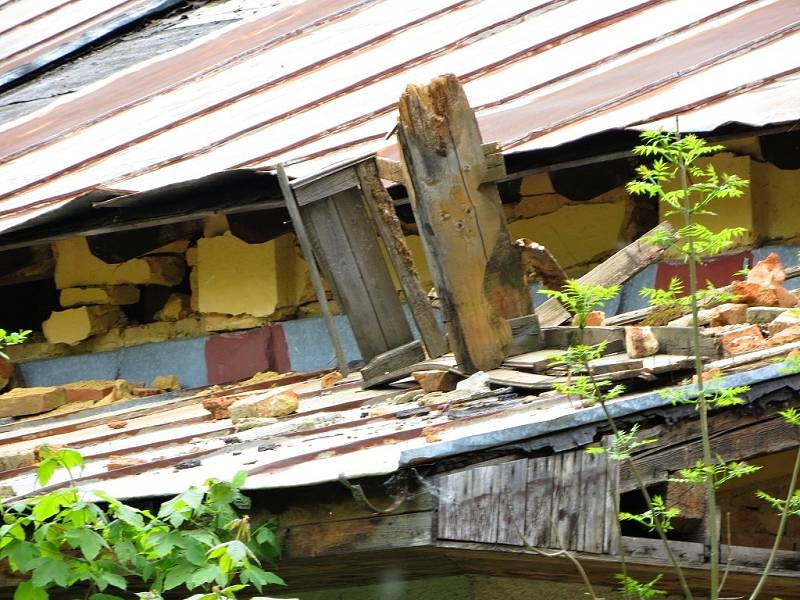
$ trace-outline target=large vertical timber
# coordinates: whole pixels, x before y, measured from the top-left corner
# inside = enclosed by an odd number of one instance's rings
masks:
[[[424,86],[409,85],[401,97],[398,136],[408,177],[408,190],[433,278],[443,307],[451,347],[461,368],[468,372],[493,369],[501,364],[511,344],[511,330],[505,319],[531,313],[531,299],[526,285],[518,249],[512,246],[496,185],[484,182],[487,166],[476,118],[455,75],[445,75]]]
[[[358,165],[357,172],[365,203],[383,241],[395,271],[428,354],[432,358],[439,357],[447,352],[447,342],[434,316],[430,302],[419,280],[409,249],[397,218],[391,198],[381,183],[374,160],[369,160]]]

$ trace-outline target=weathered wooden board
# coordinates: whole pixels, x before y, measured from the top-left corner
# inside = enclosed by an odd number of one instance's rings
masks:
[[[796,429],[789,425],[781,417],[770,417],[758,422],[733,424],[723,431],[714,427],[714,451],[727,461],[744,460],[797,447]],[[698,436],[687,434],[685,441],[670,444],[664,448],[657,447],[634,456],[634,463],[646,485],[665,481],[669,474],[696,462],[702,458],[702,445]],[[628,465],[624,463],[620,468],[620,493],[638,488]]]
[[[292,526],[287,529],[282,545],[285,558],[296,558],[355,553],[356,552],[431,545],[433,538],[433,511],[427,511],[326,523],[317,523]]]
[[[333,289],[338,302],[348,317],[362,357],[367,361],[382,353],[412,341],[413,337],[405,316],[358,189],[351,188],[301,207],[301,212],[321,266]]]
[[[505,319],[531,313],[531,298],[526,284],[518,249],[512,245],[496,185],[483,183],[487,167],[476,118],[456,77],[448,75],[435,78],[430,84],[423,86],[409,85],[401,97],[399,107],[398,139],[407,175],[407,187],[430,268],[444,311],[450,346],[465,371],[491,370],[501,364],[511,345],[511,331]]]
[[[590,283],[595,285],[608,286],[624,283],[641,270],[656,261],[663,255],[665,248],[648,243],[644,240],[652,235],[658,228],[672,234],[674,228],[668,223],[664,222],[641,238],[630,244],[590,271],[578,280],[583,283]],[[539,316],[542,327],[556,326],[570,319],[570,315],[558,301],[552,298],[537,307],[536,312]]]
[[[616,527],[612,527],[614,518],[612,495],[615,469],[610,469],[606,455],[592,455],[580,450],[540,458],[524,459],[493,465],[481,466],[439,477],[440,495],[438,525],[438,539],[565,549],[594,553],[607,553],[615,546]]]
[[[390,196],[380,181],[374,161],[367,161],[358,165],[356,169],[365,205],[381,237],[409,306],[412,315],[429,356],[435,358],[447,352],[448,347],[446,339],[435,318],[429,299],[419,280],[410,251],[406,242]]]

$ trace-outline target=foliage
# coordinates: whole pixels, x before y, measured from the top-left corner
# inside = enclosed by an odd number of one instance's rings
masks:
[[[711,480],[716,490],[729,481],[749,475],[759,470],[762,467],[750,465],[743,461],[733,461],[726,463],[720,456],[717,463],[709,466],[702,461],[697,461],[694,466],[681,469],[679,472],[682,477],[670,479],[671,481],[696,484],[705,484],[707,480]]]
[[[5,359],[9,358],[1,349],[11,345],[17,345],[23,343],[31,333],[31,330],[21,330],[17,332],[8,332],[7,330],[0,328],[0,356]]]
[[[539,290],[539,293],[558,300],[566,309],[577,318],[577,326],[582,329],[586,327],[587,316],[592,311],[618,295],[620,287],[617,285],[606,287],[583,283],[574,279],[568,279],[561,290]]]
[[[678,276],[672,276],[666,290],[651,288],[642,288],[639,295],[648,300],[649,304],[660,309],[679,309],[683,312],[688,312],[693,298],[689,295],[683,295],[684,283]],[[733,293],[717,289],[712,282],[708,281],[705,289],[697,290],[695,296],[700,304],[709,306],[736,301],[737,296]]]
[[[718,174],[712,163],[702,167],[697,164],[698,160],[725,149],[720,145],[710,145],[704,140],[694,135],[677,136],[673,133],[664,131],[648,131],[641,134],[643,144],[634,148],[634,154],[653,159],[651,164],[643,164],[637,167],[638,178],[628,183],[626,187],[629,193],[650,196],[667,205],[666,216],[679,215],[687,217],[683,226],[676,232],[675,242],[661,231],[652,242],[669,245],[687,261],[694,261],[696,257],[715,255],[730,247],[736,238],[747,231],[743,228],[728,228],[714,232],[693,219],[698,216],[713,216],[717,214],[710,209],[711,203],[717,200],[740,197],[749,182],[735,175]],[[684,169],[688,176],[686,186],[672,185],[679,180]]]
[[[200,487],[192,487],[162,505],[156,514],[130,506],[100,491],[94,492],[91,499],[74,486],[59,489],[0,505],[0,562],[5,562],[11,571],[27,578],[16,590],[15,600],[47,600],[50,590],[82,584],[88,586],[87,599],[92,600],[117,600],[131,582],[150,590],[136,595],[144,600],[160,600],[164,592],[177,589],[199,591],[191,600],[235,599],[237,593],[252,586],[260,592],[267,585],[283,584],[282,579],[262,566],[273,562],[279,553],[274,521],[268,521],[253,529],[247,515],[240,516],[238,511],[249,508],[251,501],[240,491],[247,474],[239,471],[230,482],[209,479]],[[47,485],[57,470],[64,469],[72,480],[74,471],[83,469],[83,459],[77,451],[65,448],[57,451],[43,448],[37,478],[40,485]]]
[[[680,514],[680,510],[674,507],[667,507],[666,503],[662,497],[658,495],[653,495],[651,503],[651,507],[647,510],[638,514],[634,514],[626,512],[620,512],[618,516],[620,521],[630,520],[638,523],[647,528],[648,531],[655,531],[658,526],[665,532],[672,530],[671,520]]]
[[[616,578],[620,583],[620,591],[627,597],[634,597],[643,600],[648,600],[657,596],[666,595],[665,591],[656,589],[655,586],[663,576],[661,574],[649,582],[645,583],[641,583],[633,578],[623,574],[617,574]]]
[[[607,453],[612,460],[621,461],[631,458],[633,451],[640,448],[657,442],[657,440],[651,438],[639,439],[639,424],[634,424],[629,431],[619,429],[612,438],[611,446],[607,449],[600,447],[587,448],[587,452],[594,454]]]

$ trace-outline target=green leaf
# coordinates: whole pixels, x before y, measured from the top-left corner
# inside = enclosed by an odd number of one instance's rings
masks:
[[[116,510],[116,517],[125,523],[137,529],[143,528],[145,524],[144,519],[140,511],[134,508],[124,504],[120,504]]]
[[[108,585],[115,587],[119,589],[126,590],[127,588],[127,582],[124,577],[118,574],[108,571],[103,571],[100,576]]]
[[[89,596],[89,600],[122,600],[124,599],[118,596],[102,593],[96,593]]]
[[[264,585],[286,585],[283,579],[271,572],[266,571],[256,566],[249,566],[243,570],[240,576],[241,581],[243,582],[252,584],[260,593]]]
[[[247,471],[243,470],[239,470],[234,476],[231,482],[231,485],[236,488],[241,488],[244,484],[246,480],[247,476]]]
[[[34,585],[41,587],[47,587],[48,585],[55,584],[61,587],[67,587],[71,584],[69,567],[64,561],[49,557],[41,557],[33,561],[38,563],[33,572],[32,581]]]
[[[73,548],[79,548],[86,559],[90,561],[94,560],[102,548],[108,546],[105,540],[98,534],[90,529],[85,528],[74,529],[67,531],[64,535],[65,540]]]
[[[40,486],[45,486],[51,479],[53,475],[58,468],[59,464],[58,461],[53,458],[48,458],[41,461],[37,469],[37,481]]]
[[[189,578],[187,582],[187,587],[191,589],[216,581],[222,576],[221,572],[217,565],[210,564],[195,571]]]
[[[183,563],[167,571],[164,581],[163,590],[166,591],[187,584],[196,569],[191,564]]]
[[[72,469],[78,467],[83,468],[85,463],[82,455],[76,450],[67,448],[63,448],[56,453],[59,460],[66,469]]]
[[[48,593],[45,589],[36,586],[29,580],[18,585],[15,591],[14,600],[48,600]]]

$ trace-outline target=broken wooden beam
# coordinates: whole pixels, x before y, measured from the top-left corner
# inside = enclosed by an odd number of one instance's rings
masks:
[[[484,175],[482,182],[486,183],[495,182],[506,177],[505,163],[500,144],[496,142],[482,144],[482,150],[486,159],[487,168]],[[376,157],[376,164],[379,177],[384,180],[405,185],[406,183],[402,162],[384,157]]]
[[[367,161],[358,165],[356,169],[365,205],[381,237],[409,306],[412,315],[428,354],[432,359],[447,352],[447,342],[435,318],[430,301],[419,280],[411,253],[405,239],[390,196],[381,183],[376,165],[373,161]]]
[[[451,347],[459,364],[468,372],[493,369],[501,364],[511,345],[511,330],[505,319],[531,313],[531,301],[518,251],[512,244],[496,185],[483,183],[488,168],[475,115],[456,77],[446,74],[423,86],[409,85],[401,97],[398,137],[407,176],[407,187],[433,278],[442,303]]]
[[[521,256],[524,267],[528,273],[533,272],[545,288],[553,290],[561,290],[568,278],[567,274],[549,250],[544,246],[526,238],[516,239],[516,244],[521,250]]]
[[[607,287],[624,283],[634,275],[660,258],[667,247],[652,244],[646,240],[660,231],[672,235],[675,229],[668,223],[664,222],[637,240],[633,242],[578,279],[579,282]],[[556,299],[550,298],[539,306],[536,311],[542,327],[556,326],[568,320],[571,315]],[[610,320],[606,318],[606,325],[619,324]]]

